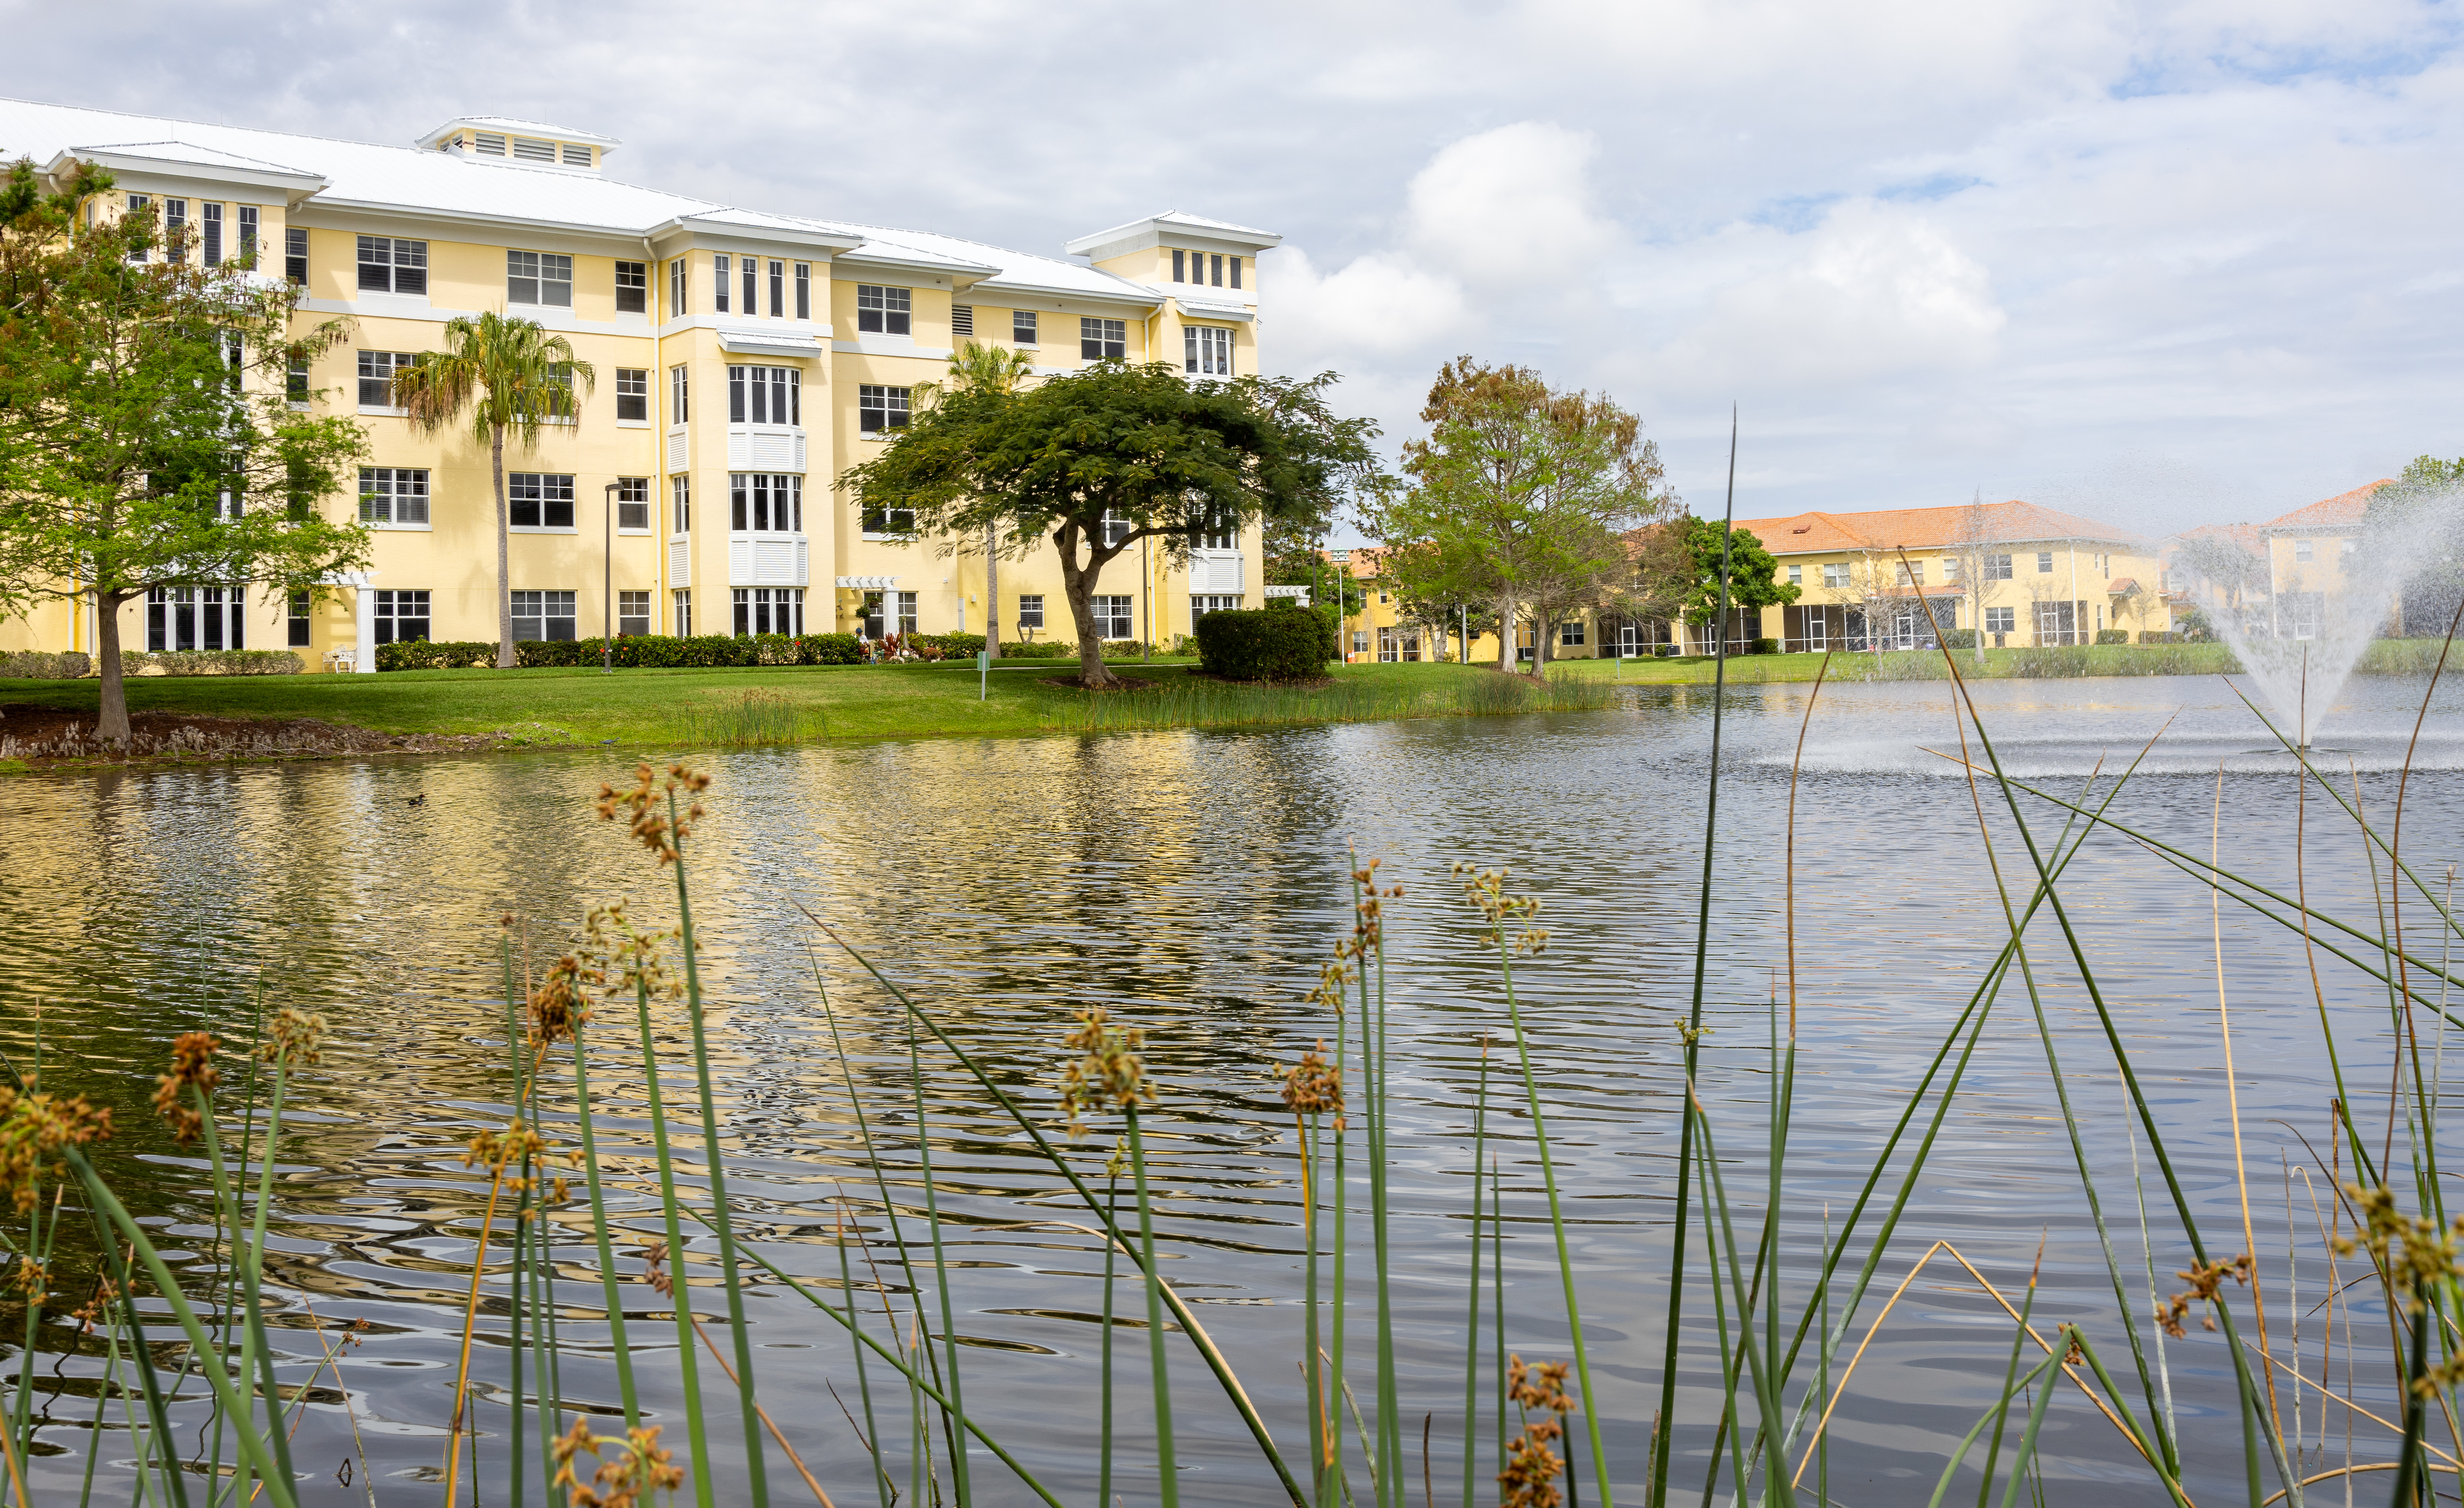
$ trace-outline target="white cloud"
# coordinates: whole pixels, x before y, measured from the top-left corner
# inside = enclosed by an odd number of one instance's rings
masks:
[[[1286,233],[1260,270],[1270,362],[1348,374],[1338,401],[1370,407],[1402,437],[1437,362],[1460,352],[1538,363],[1557,382],[1609,390],[1647,418],[1685,492],[1717,493],[1731,397],[1746,406],[1740,506],[1771,512],[2037,493],[2159,456],[2211,482],[2112,488],[2140,527],[2280,511],[2387,473],[2416,452],[2464,453],[2464,208],[2451,184],[2464,148],[2464,14],[2438,0],[1924,0],[1858,8],[1798,0],[1667,0],[1645,8],[1574,0],[1377,0],[1221,13],[1112,0],[1052,9],[961,0],[927,14],[849,0],[740,0],[722,25],[685,25],[655,0],[441,0],[406,11],[319,0],[125,0],[99,28],[81,8],[0,0],[21,92],[94,105],[394,142],[466,110],[566,121],[624,138],[620,176],[763,208],[935,229],[1034,250],[1171,205]]]

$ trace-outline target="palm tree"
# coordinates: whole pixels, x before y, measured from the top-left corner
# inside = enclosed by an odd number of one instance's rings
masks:
[[[542,423],[579,423],[579,396],[595,386],[595,368],[577,357],[569,341],[534,321],[492,313],[451,318],[445,327],[446,351],[429,355],[393,374],[391,394],[418,432],[432,433],[451,426],[467,409],[473,437],[490,446],[497,536],[499,616],[498,668],[511,668],[517,662],[510,601],[509,540],[504,456],[509,430],[524,449],[535,446]]]
[[[991,346],[970,339],[956,348],[948,362],[950,377],[947,383],[926,383],[918,396],[925,398],[937,391],[1008,393],[1016,390],[1032,373],[1032,359],[1026,352],[1018,348]],[[987,582],[985,601],[986,648],[995,659],[1000,657],[997,531],[988,523],[985,541]]]

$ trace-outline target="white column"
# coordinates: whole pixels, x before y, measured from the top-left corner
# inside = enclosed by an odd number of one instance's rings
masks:
[[[374,592],[369,580],[374,573],[365,573],[359,578],[356,588],[356,622],[357,639],[354,669],[361,673],[375,673],[377,669],[374,615]]]

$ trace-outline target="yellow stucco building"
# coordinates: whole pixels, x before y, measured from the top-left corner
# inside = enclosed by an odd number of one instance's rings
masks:
[[[381,145],[42,104],[0,100],[0,142],[55,177],[82,161],[111,169],[117,187],[97,214],[143,210],[185,228],[190,257],[257,256],[259,273],[301,286],[300,320],[350,317],[353,337],[290,382],[306,404],[361,418],[371,447],[356,495],[330,500],[375,530],[372,568],[316,604],[242,582],[171,589],[124,609],[125,649],[293,648],[314,668],[375,669],[377,645],[398,639],[495,641],[498,630],[495,508],[486,448],[460,432],[422,437],[388,401],[391,371],[441,344],[447,319],[490,309],[533,319],[567,338],[599,377],[578,421],[506,457],[516,638],[658,633],[979,632],[997,617],[1004,639],[1076,637],[1051,549],[1000,565],[1000,601],[988,600],[981,546],[951,556],[893,536],[902,520],[858,516],[836,482],[906,425],[918,385],[942,379],[953,348],[969,339],[1028,352],[1038,376],[1067,374],[1100,360],[1167,361],[1203,378],[1257,373],[1259,258],[1276,234],[1171,211],[1078,238],[1052,258],[937,234],[749,209],[624,184],[607,173],[619,142],[586,131],[495,117],[454,119],[402,145]],[[1205,611],[1263,601],[1260,544],[1253,533],[1204,539],[1184,563],[1129,553],[1106,569],[1097,608],[1104,638],[1170,643]],[[95,649],[91,604],[62,601],[0,625],[0,648]]]
[[[1990,505],[1845,513],[1811,512],[1788,517],[1737,520],[1775,557],[1777,580],[1797,587],[1797,600],[1783,606],[1731,609],[1727,637],[1730,653],[1749,652],[1757,640],[1774,640],[1785,652],[1869,646],[1916,647],[1933,645],[1925,605],[1943,630],[1984,628],[1987,645],[1998,647],[2094,644],[2100,634],[2170,633],[2174,623],[2154,542],[2100,522],[2016,501]],[[1462,658],[1461,634],[1405,621],[1397,596],[1379,582],[1376,549],[1335,553],[1366,590],[1362,609],[1345,621],[1345,658],[1355,662]],[[1587,610],[1554,625],[1550,659],[1647,656],[1670,645],[1690,655],[1715,652],[1717,633],[1709,620],[1663,624],[1624,620]],[[1494,663],[1500,647],[1493,633],[1472,636],[1468,659]],[[1534,626],[1517,626],[1517,658],[1531,659]]]

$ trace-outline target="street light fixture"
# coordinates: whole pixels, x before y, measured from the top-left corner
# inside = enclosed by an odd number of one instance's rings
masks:
[[[622,484],[611,480],[604,489],[605,523],[603,553],[603,674],[612,674],[612,521],[617,493]]]

